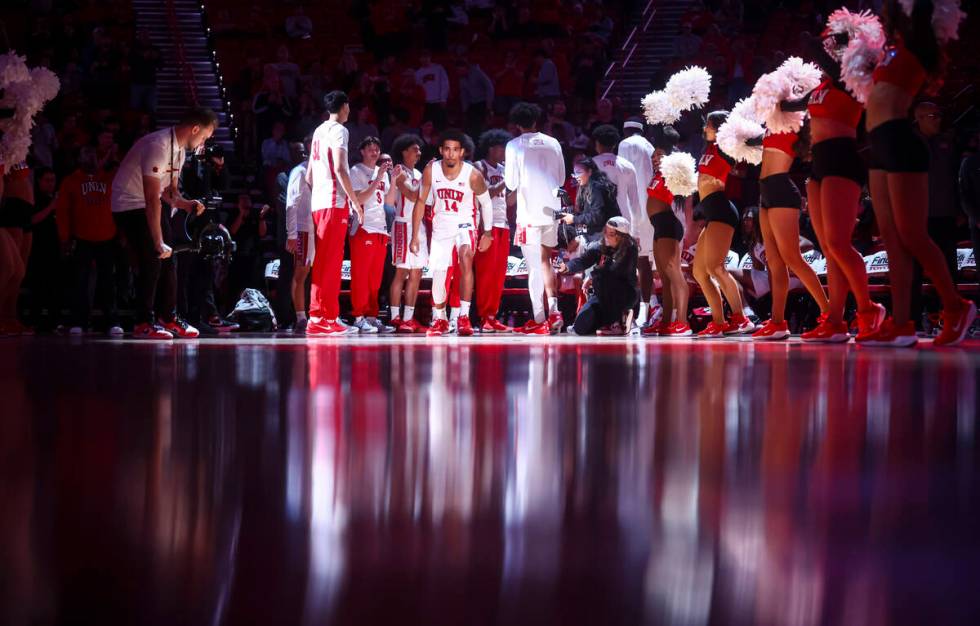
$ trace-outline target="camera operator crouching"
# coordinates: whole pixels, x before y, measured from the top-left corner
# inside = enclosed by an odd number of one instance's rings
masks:
[[[132,337],[143,339],[170,340],[176,337],[190,338],[199,336],[199,331],[178,316],[176,311],[177,279],[171,245],[173,241],[170,216],[163,211],[163,199],[172,207],[200,215],[206,208],[200,201],[184,199],[179,190],[180,176],[187,151],[195,151],[209,139],[217,126],[217,116],[210,109],[194,108],[185,113],[177,125],[150,133],[136,141],[123,159],[113,181],[111,205],[115,222],[137,259],[137,318]]]
[[[189,160],[183,169],[182,186],[185,193],[191,197],[202,199],[206,209],[201,215],[179,214],[174,217],[175,223],[187,244],[192,244],[190,251],[177,257],[177,273],[178,285],[177,308],[179,314],[203,333],[212,334],[237,330],[238,324],[224,318],[220,315],[216,302],[216,276],[222,275],[216,264],[226,262],[221,255],[210,255],[196,249],[196,241],[206,226],[219,223],[218,213],[229,185],[229,176],[225,161],[225,151],[221,145],[205,144],[204,150]]]

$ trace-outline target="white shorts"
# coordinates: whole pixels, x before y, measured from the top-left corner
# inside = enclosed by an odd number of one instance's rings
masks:
[[[298,231],[297,236],[297,248],[294,254],[294,264],[298,267],[304,266],[311,267],[313,263],[315,254],[315,249],[313,237],[310,232]]]
[[[423,224],[420,229],[419,238],[420,249],[417,254],[411,253],[410,246],[413,224],[409,221],[396,220],[393,225],[392,244],[392,255],[393,263],[397,269],[418,270],[424,269],[429,261],[427,234]]]
[[[446,229],[433,230],[431,246],[429,253],[428,265],[430,272],[443,271],[448,270],[453,264],[453,250],[467,246],[476,251],[476,229],[469,224],[469,227],[460,226],[454,230]]]
[[[545,226],[526,226],[521,224],[517,224],[514,237],[514,246],[539,245],[552,248],[558,246],[558,228],[557,224],[553,224]]]

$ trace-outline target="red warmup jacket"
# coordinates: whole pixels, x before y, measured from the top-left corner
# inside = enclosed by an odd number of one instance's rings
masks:
[[[86,241],[99,242],[110,240],[115,236],[116,230],[111,210],[111,184],[115,173],[101,170],[92,175],[80,170],[76,170],[62,181],[55,206],[56,218],[60,241],[67,241],[72,238]]]

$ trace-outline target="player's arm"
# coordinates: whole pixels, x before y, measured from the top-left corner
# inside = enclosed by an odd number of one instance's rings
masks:
[[[410,183],[413,179],[411,170],[403,169],[404,174],[395,178],[395,184],[392,186],[397,188],[405,199],[414,202],[418,199],[418,189],[413,189]]]
[[[478,170],[474,168],[470,177],[470,184],[478,203],[480,210],[483,231],[478,246],[478,250],[482,252],[489,248],[492,242],[493,212],[491,197],[484,177]]]
[[[351,180],[347,152],[345,149],[331,147],[327,149],[333,153],[337,169],[338,180],[342,189],[350,201],[353,209],[358,216],[359,221],[363,224],[363,209],[355,191]]]
[[[161,222],[161,187],[159,178],[144,175],[142,180],[146,207],[146,217],[152,241],[160,258],[164,259],[169,257],[172,252],[171,248],[163,241]]]
[[[518,158],[516,146],[512,142],[508,142],[505,148],[504,181],[505,187],[513,192],[517,190],[520,182]]]
[[[367,180],[367,177],[358,173],[352,175],[351,180],[355,192],[354,196],[360,204],[365,203],[377,189],[381,176],[373,180]]]
[[[387,190],[384,199],[385,204],[394,205],[396,198],[397,193],[397,189],[395,185],[390,184],[391,178],[392,178],[390,174],[385,174],[389,183],[386,187]]]
[[[410,245],[410,249],[413,254],[418,253],[419,249],[419,242],[418,237],[425,210],[425,201],[429,194],[431,189],[431,162],[424,169],[419,192],[413,207],[412,220],[412,239]]]
[[[162,198],[171,206],[189,212],[195,212],[198,216],[205,210],[205,206],[199,200],[189,200],[183,197],[179,189],[178,183],[178,179],[175,177],[169,186],[163,190]]]

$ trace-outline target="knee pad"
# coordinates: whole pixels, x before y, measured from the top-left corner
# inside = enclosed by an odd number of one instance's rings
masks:
[[[925,173],[929,171],[929,154],[928,147],[921,137],[917,135],[910,119],[896,119],[883,123],[869,132],[873,162],[876,167],[890,173]]]
[[[447,299],[446,278],[448,272],[442,271],[434,273],[432,277],[432,287],[431,289],[432,299],[434,303],[445,303]]]

